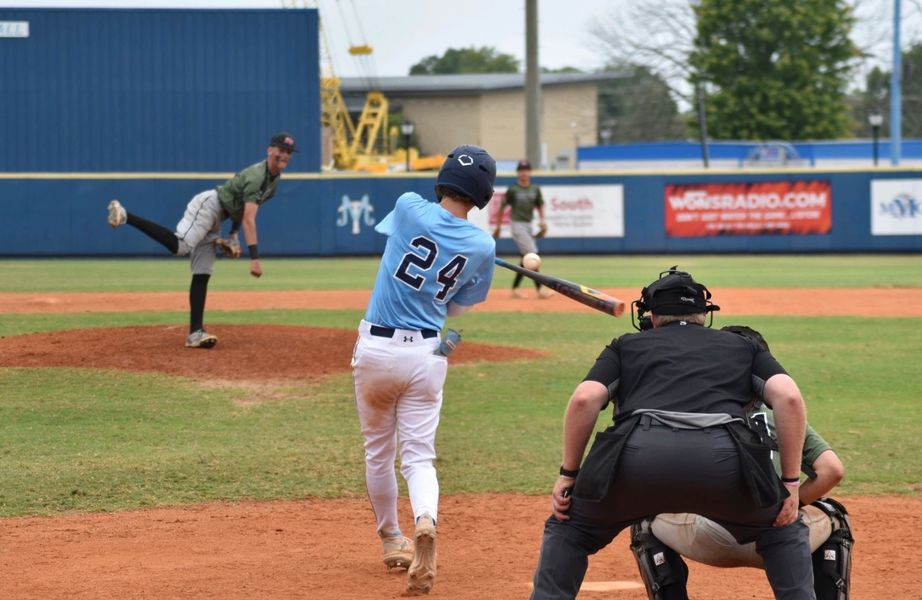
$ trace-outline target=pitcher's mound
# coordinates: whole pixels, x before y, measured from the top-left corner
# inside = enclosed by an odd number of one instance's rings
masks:
[[[314,379],[348,371],[357,333],[352,330],[281,325],[215,325],[208,330],[219,338],[218,344],[212,349],[194,349],[183,346],[188,328],[179,325],[149,326],[68,330],[15,336],[0,339],[0,365],[20,367],[72,367],[167,373],[175,375],[205,379],[262,381]],[[453,364],[475,361],[499,362],[544,357],[544,353],[520,348],[483,344],[464,339],[449,359]]]

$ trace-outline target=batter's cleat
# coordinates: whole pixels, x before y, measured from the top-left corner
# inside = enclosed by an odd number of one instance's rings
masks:
[[[545,299],[550,298],[553,294],[553,292],[547,288],[543,287],[541,288],[540,288],[537,294],[538,298],[543,299]]]
[[[414,546],[412,541],[399,533],[398,535],[382,537],[383,547],[383,561],[388,570],[395,568],[407,569],[411,565],[414,555]]]
[[[513,288],[511,291],[511,297],[520,299],[525,298],[525,296],[523,292],[517,288]]]
[[[186,341],[185,346],[191,348],[211,348],[217,344],[217,337],[209,333],[202,329],[200,329],[189,334]]]
[[[111,200],[108,206],[108,216],[107,221],[113,228],[118,227],[126,223],[127,219],[127,212],[118,200]]]
[[[432,588],[436,577],[437,554],[436,549],[436,530],[435,523],[429,514],[423,514],[417,521],[415,532],[415,548],[413,560],[408,570],[407,595],[414,595],[428,594]]]

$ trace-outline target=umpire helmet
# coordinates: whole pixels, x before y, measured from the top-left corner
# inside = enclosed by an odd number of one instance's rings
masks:
[[[471,145],[460,145],[450,152],[444,162],[438,174],[436,185],[436,195],[440,201],[443,195],[438,188],[445,188],[467,198],[479,209],[484,208],[491,199],[494,191],[493,187],[496,176],[496,162],[483,148]]]
[[[639,310],[643,312],[649,311],[661,315],[682,315],[700,312],[709,312],[719,310],[719,306],[710,303],[711,294],[705,286],[696,282],[689,273],[682,271],[677,271],[677,264],[666,271],[661,272],[659,278],[641,291],[641,299],[635,301]]]

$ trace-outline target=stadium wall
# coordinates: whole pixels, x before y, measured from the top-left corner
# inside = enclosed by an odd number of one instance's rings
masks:
[[[820,171],[814,169],[765,171],[610,173],[535,175],[544,192],[550,231],[540,245],[542,252],[551,254],[610,253],[703,253],[922,252],[922,169],[883,168],[875,171],[858,170]],[[163,256],[162,247],[128,226],[113,231],[105,221],[108,200],[118,198],[135,213],[173,228],[193,194],[224,182],[232,173],[169,174],[151,173],[56,174],[0,173],[0,218],[7,232],[0,244],[0,256]],[[372,227],[391,210],[400,194],[411,190],[433,199],[434,173],[377,176],[285,173],[276,196],[261,209],[259,217],[260,249],[265,256],[312,256],[373,255],[382,252],[385,240]],[[681,222],[667,192],[691,198],[726,198],[746,205],[750,197],[769,198],[773,194],[802,188],[820,190],[812,194],[822,205],[817,218],[810,217],[800,231],[751,234],[705,228],[728,216],[727,226],[739,225],[739,219],[767,218],[768,210],[742,216],[732,210],[688,223]],[[494,213],[474,211],[472,221],[491,232]],[[515,253],[513,242],[505,235],[498,242],[498,253]],[[496,189],[500,194],[515,178],[507,173],[499,176]],[[688,204],[685,214],[698,219]]]
[[[320,169],[320,123],[318,17],[316,9],[258,10],[102,9],[17,9],[0,7],[0,158],[0,172],[209,172],[241,168],[258,160],[273,133],[288,130],[298,139],[300,151],[290,170],[317,173]]]

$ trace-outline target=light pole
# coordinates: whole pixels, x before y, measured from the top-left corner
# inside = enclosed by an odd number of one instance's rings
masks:
[[[868,121],[872,129],[873,141],[873,160],[874,166],[878,166],[878,160],[879,154],[878,150],[879,136],[879,131],[883,121],[883,117],[877,110],[868,116]]]
[[[406,170],[408,173],[410,170],[410,140],[415,128],[414,123],[408,120],[404,120],[400,126],[401,133],[403,134],[405,142]]]
[[[697,103],[697,108],[699,128],[700,143],[702,155],[702,159],[704,168],[709,168],[709,152],[707,138],[707,123],[705,105],[705,92],[703,87],[703,83],[699,83],[696,87]]]

